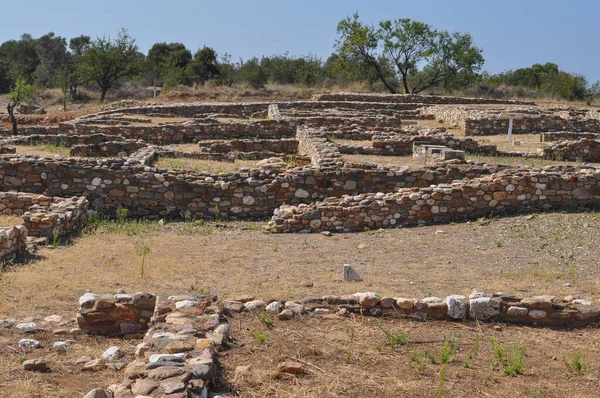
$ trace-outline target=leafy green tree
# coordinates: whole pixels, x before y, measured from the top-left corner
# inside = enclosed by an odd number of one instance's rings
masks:
[[[59,36],[55,36],[54,31],[42,36],[36,40],[36,51],[40,62],[35,71],[36,79],[37,84],[44,87],[52,87],[56,86],[58,74],[62,71],[63,67],[68,61],[69,55],[67,51],[67,44],[66,39]]]
[[[391,93],[397,93],[397,88],[390,76],[385,73],[386,66],[393,65],[396,70],[397,79],[401,81],[403,92],[415,94],[437,86],[452,86],[452,80],[460,76],[463,80],[468,76],[474,76],[482,67],[484,60],[481,54],[482,50],[474,46],[472,37],[468,34],[439,31],[427,24],[409,19],[387,20],[380,22],[378,28],[366,25],[360,21],[358,13],[339,22],[337,29],[339,37],[336,43],[336,48],[341,57],[360,57],[374,70],[376,75]]]
[[[192,60],[192,53],[181,43],[156,43],[150,49],[146,58],[145,65],[145,74],[147,79],[151,85],[161,85],[167,82],[167,85],[175,85],[181,82],[185,77],[185,69]]]
[[[241,81],[245,82],[253,88],[257,89],[264,88],[268,80],[268,76],[265,70],[261,66],[259,61],[255,56],[249,60],[245,62],[241,62],[238,73]]]
[[[108,90],[121,81],[126,78],[135,76],[141,71],[141,67],[144,56],[139,51],[134,39],[123,28],[114,40],[104,37],[98,38],[91,42],[88,49],[83,54],[80,61],[77,65],[77,71],[84,81],[97,83],[101,90],[101,96],[100,100],[104,102]]]
[[[91,40],[90,36],[85,35],[81,35],[70,39],[69,43],[70,55],[67,61],[67,67],[61,71],[60,84],[62,89],[66,71],[69,78],[69,93],[72,101],[77,100],[77,92],[78,88],[81,83],[81,78],[77,72],[76,65],[80,62],[83,55],[87,50],[91,44]]]
[[[188,65],[187,72],[191,80],[197,83],[202,84],[211,79],[217,79],[220,73],[217,58],[217,54],[214,49],[204,46],[203,48],[197,51],[194,55],[194,60]]]
[[[9,90],[20,76],[30,83],[34,82],[35,71],[40,63],[36,47],[36,40],[29,34],[22,34],[19,40],[10,40],[5,42],[0,45],[0,63],[8,81],[8,85],[4,91]]]
[[[14,86],[10,92],[8,97],[8,101],[7,109],[12,125],[13,135],[17,135],[18,131],[17,120],[14,114],[16,107],[23,103],[30,103],[33,90],[32,86],[22,77],[17,78]]]

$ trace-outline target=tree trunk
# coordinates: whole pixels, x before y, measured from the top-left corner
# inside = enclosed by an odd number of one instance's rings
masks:
[[[102,88],[100,101],[103,102],[104,102],[108,88]]]
[[[68,92],[66,91],[64,91],[63,94],[64,94],[63,101],[63,109],[65,113],[67,110],[67,96]]]
[[[11,104],[10,102],[7,106],[7,110],[12,124],[13,135],[17,135],[18,133],[17,120],[15,116],[14,115],[14,109],[16,106],[16,104]]]
[[[402,77],[403,84],[405,92],[405,94],[409,94],[410,92],[408,85],[407,79],[407,75],[405,74],[403,74]]]

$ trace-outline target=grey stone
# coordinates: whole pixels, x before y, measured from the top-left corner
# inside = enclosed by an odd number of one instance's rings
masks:
[[[483,320],[489,320],[496,316],[500,314],[500,302],[494,299],[486,297],[481,297],[479,298],[475,298],[470,300],[469,304],[470,306],[469,310],[469,314],[472,319]]]
[[[361,279],[359,275],[353,267],[349,264],[344,264],[343,269],[343,280],[346,282],[351,282],[360,281]]]
[[[87,393],[83,398],[109,398],[105,390],[104,389],[96,388],[98,389],[94,389]]]
[[[465,319],[467,314],[467,306],[463,303],[459,297],[465,298],[464,296],[447,296],[443,301],[447,306],[447,314],[450,318],[455,319]]]
[[[45,372],[49,370],[49,368],[46,362],[46,361],[38,359],[30,359],[32,360],[27,360],[23,362],[23,369],[27,371]]]

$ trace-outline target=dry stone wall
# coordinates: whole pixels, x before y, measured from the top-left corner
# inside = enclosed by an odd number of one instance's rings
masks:
[[[583,138],[592,139],[600,139],[600,134],[583,132],[584,133],[574,132],[570,132],[563,131],[559,132],[540,133],[540,142],[545,142],[566,141],[576,141]]]
[[[143,148],[147,147],[147,144],[141,142],[128,140],[129,141],[109,141],[96,144],[86,144],[72,146],[70,150],[70,156],[79,157],[125,157]]]
[[[365,228],[381,228],[447,222],[457,220],[478,218],[491,212],[495,214],[522,211],[545,211],[557,208],[575,210],[591,206],[596,207],[600,205],[600,172],[596,169],[582,169],[575,172],[509,170],[468,181],[461,181],[416,189],[401,189],[394,193],[383,194],[383,192],[333,198],[303,206],[283,206],[277,210],[269,224],[268,229],[273,232],[301,232],[333,231],[344,232],[359,231]]]
[[[355,93],[334,93],[330,94],[322,94],[314,95],[312,99],[316,101],[348,101],[371,102],[396,103],[442,104],[526,104],[533,105],[533,103],[520,101],[496,99],[470,98],[446,96],[428,95],[400,94],[377,94]]]
[[[544,159],[562,161],[585,162],[596,163],[600,163],[600,141],[586,138],[583,138],[577,141],[563,141],[555,142],[538,150],[539,155]]]
[[[421,109],[423,113],[432,115],[438,120],[446,121],[463,129],[465,135],[491,135],[508,134],[509,119],[499,119],[498,116],[501,111],[471,109],[467,107],[435,106]],[[558,132],[563,131],[600,133],[600,119],[575,117],[566,118],[556,114],[516,108],[507,111],[527,114],[523,118],[513,120],[513,134],[530,134],[546,132]]]

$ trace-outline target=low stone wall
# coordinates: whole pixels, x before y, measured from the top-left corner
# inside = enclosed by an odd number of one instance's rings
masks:
[[[498,119],[498,115],[502,110],[478,110],[465,107],[435,106],[421,109],[424,114],[431,114],[438,120],[443,120],[461,128],[467,136],[472,135],[499,135],[508,133],[509,119]],[[504,112],[514,112],[527,114],[523,118],[513,120],[513,134],[532,134],[537,133],[563,131],[600,133],[600,119],[575,117],[567,118],[551,113],[540,113],[544,111],[525,109],[508,109]]]
[[[299,127],[296,136],[299,142],[298,153],[310,157],[313,165],[332,166],[341,160],[341,154],[337,146],[329,141],[323,134],[322,131],[303,127]]]
[[[576,132],[572,132],[563,131],[559,132],[549,132],[540,134],[540,142],[545,142],[566,141],[564,140],[572,141],[576,141],[583,138],[592,139],[600,139],[600,133],[595,133],[581,132],[583,133]]]
[[[593,169],[586,169],[570,172],[556,173],[558,172],[517,171],[509,170],[469,181],[458,181],[453,183],[416,189],[401,189],[396,193],[372,193],[328,199],[301,207],[293,206],[283,206],[276,210],[267,228],[273,232],[302,232],[335,231],[342,232],[361,231],[367,228],[386,228],[399,226],[449,222],[455,220],[474,219],[488,214],[492,211],[496,214],[521,211],[546,211],[552,209],[576,209],[600,205],[600,171]]]
[[[32,206],[29,211],[23,214],[24,225],[27,229],[29,236],[50,238],[56,233],[60,236],[71,233],[81,228],[84,224],[88,209],[89,203],[85,197],[75,197],[66,199],[58,198],[54,198],[54,203],[48,207],[44,207],[37,205]]]
[[[28,235],[26,227],[22,225],[18,226],[0,227],[0,259],[4,261],[13,259],[24,254],[27,250],[27,246],[26,239]]]
[[[147,144],[136,141],[109,141],[97,144],[77,145],[72,146],[70,150],[70,156],[81,157],[125,157],[143,148],[147,147]]]
[[[7,215],[22,215],[29,210],[32,206],[36,206],[44,208],[47,208],[57,200],[61,200],[62,198],[57,199],[43,195],[19,192],[12,191],[14,192],[0,192],[0,214]]]
[[[74,145],[93,145],[109,141],[121,141],[123,139],[117,135],[95,134],[81,134],[77,135],[57,134],[50,134],[46,135],[36,135],[14,136],[0,140],[3,145],[53,145],[58,146],[71,147]]]
[[[538,153],[542,158],[551,160],[598,163],[600,162],[600,141],[586,138],[583,138],[577,141],[562,141],[556,142],[548,146],[538,149]]]
[[[201,149],[205,152],[217,153],[240,152],[259,152],[264,151],[266,152],[291,154],[296,152],[298,148],[298,141],[294,139],[284,139],[270,140],[266,139],[250,140],[243,140],[235,139],[233,140],[225,141],[221,140],[211,141],[201,141],[199,144]]]
[[[333,93],[331,94],[318,94],[311,97],[315,101],[348,101],[371,102],[398,103],[440,104],[522,104],[535,105],[531,102],[497,99],[472,98],[445,96],[429,95],[399,94],[378,94],[356,93]]]
[[[160,145],[190,143],[203,140],[212,139],[261,138],[265,139],[288,138],[294,138],[296,130],[296,124],[292,121],[279,121],[273,120],[221,123],[200,123],[188,122],[176,124],[153,126],[134,126],[88,125],[76,120],[72,122],[59,124],[61,133],[72,135],[101,133],[114,136],[118,135],[131,140],[142,140],[147,143]]]
[[[149,324],[154,312],[156,301],[156,296],[148,293],[139,293],[131,295],[127,294],[108,294],[102,295],[91,293],[87,293],[79,299],[80,308],[77,315],[77,322],[80,329],[87,333],[110,336],[119,336],[128,337],[143,334],[148,328]]]

